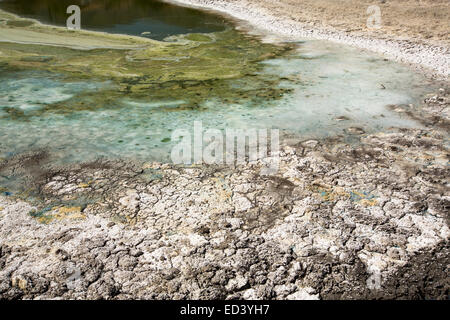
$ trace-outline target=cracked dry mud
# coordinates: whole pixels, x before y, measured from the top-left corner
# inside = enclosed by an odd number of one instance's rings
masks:
[[[360,144],[347,144],[339,137],[321,141],[310,140],[284,146],[280,154],[280,169],[275,175],[261,175],[261,161],[235,167],[201,166],[177,166],[165,164],[100,161],[68,167],[53,167],[45,152],[23,154],[3,161],[0,166],[1,175],[19,174],[29,188],[23,194],[0,195],[0,298],[9,299],[75,298],[140,299],[214,299],[272,299],[403,298],[448,299],[449,234],[448,151],[445,145],[448,134],[448,91],[442,89],[438,95],[428,97],[420,111],[408,110],[425,124],[425,129],[394,129],[388,132],[359,136]],[[396,106],[401,111],[407,106]]]

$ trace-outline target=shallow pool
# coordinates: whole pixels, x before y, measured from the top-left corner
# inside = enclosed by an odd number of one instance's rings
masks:
[[[413,120],[386,107],[391,104],[418,104],[424,93],[430,90],[430,84],[425,78],[402,65],[388,61],[379,56],[324,41],[307,41],[276,46],[261,43],[258,39],[229,28],[208,34],[172,35],[163,46],[134,51],[106,50],[81,51],[63,48],[5,43],[0,44],[0,109],[0,157],[7,158],[26,151],[45,149],[59,162],[90,161],[99,157],[170,161],[170,152],[177,141],[172,141],[172,133],[177,129],[193,130],[194,121],[201,121],[204,128],[240,128],[281,129],[283,134],[295,135],[299,140],[339,135],[351,137],[348,128],[357,127],[368,133],[396,126],[420,126]],[[146,18],[139,6],[148,3],[158,9],[161,4],[151,1],[105,1],[83,1],[94,13],[108,7],[112,25],[131,26],[137,19]],[[213,16],[183,8],[163,5],[161,10],[167,13],[163,22],[176,29],[182,25],[182,30],[214,31],[209,22]],[[52,12],[57,5],[65,6],[65,1],[27,1],[34,12]],[[21,13],[26,9],[23,1],[2,2],[2,6],[23,6]],[[92,14],[92,19],[107,29],[110,24]],[[172,18],[187,13],[185,22]],[[115,10],[121,11],[119,17],[113,20]]]

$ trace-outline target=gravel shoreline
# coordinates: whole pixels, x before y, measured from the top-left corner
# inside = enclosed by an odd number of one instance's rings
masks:
[[[425,43],[420,43],[411,39],[387,39],[375,38],[369,35],[349,33],[326,27],[319,28],[315,27],[313,28],[302,23],[286,17],[278,17],[272,14],[265,8],[257,3],[245,0],[239,1],[213,0],[164,0],[167,2],[188,6],[213,10],[229,15],[235,18],[246,22],[260,31],[269,33],[283,38],[287,40],[299,40],[302,38],[310,38],[324,40],[328,40],[346,45],[348,45],[375,52],[395,61],[408,64],[419,70],[429,76],[441,80],[448,80],[450,72],[450,55],[449,48],[443,44],[439,46]]]

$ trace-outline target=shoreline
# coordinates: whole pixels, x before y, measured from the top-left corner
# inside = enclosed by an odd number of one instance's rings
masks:
[[[263,6],[245,0],[237,2],[232,2],[224,0],[162,0],[166,2],[201,9],[206,9],[227,15],[241,21],[240,25],[248,24],[259,32],[268,33],[289,40],[315,39],[335,42],[380,54],[394,61],[406,64],[423,73],[427,76],[435,80],[448,81],[450,73],[450,49],[443,43],[436,45],[428,43],[422,43],[410,37],[406,39],[393,38],[389,39],[384,39],[368,34],[359,34],[341,31],[331,27],[311,27],[305,23],[296,21],[288,17],[278,17],[272,14]]]

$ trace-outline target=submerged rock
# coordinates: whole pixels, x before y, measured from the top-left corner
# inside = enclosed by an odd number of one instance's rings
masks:
[[[348,134],[357,135],[361,135],[365,133],[364,129],[359,127],[350,127],[345,130]]]
[[[334,120],[339,121],[347,121],[351,119],[345,116],[339,116],[335,118],[334,119]]]

